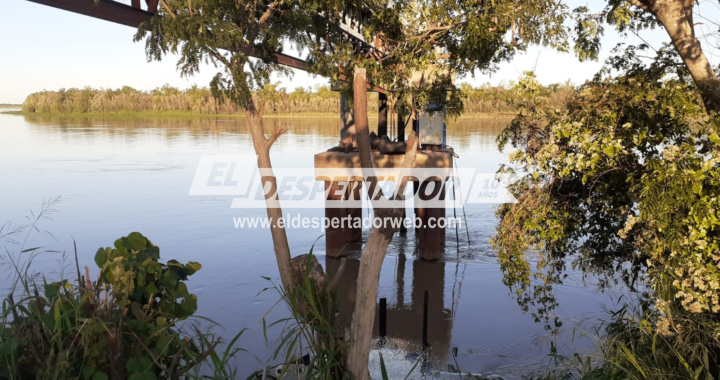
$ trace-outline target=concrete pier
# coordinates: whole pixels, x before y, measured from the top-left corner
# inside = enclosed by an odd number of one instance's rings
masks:
[[[444,251],[445,239],[445,228],[436,227],[431,228],[427,226],[431,221],[436,225],[439,218],[445,217],[445,208],[421,208],[414,208],[414,216],[420,219],[421,226],[415,228],[419,258],[428,261],[435,261],[441,258]],[[421,200],[433,199],[439,195],[441,200],[445,200],[445,179],[452,175],[453,161],[453,156],[447,152],[437,151],[418,151],[414,168],[444,169],[447,175],[442,177],[433,177],[426,179],[421,183],[414,181],[414,198]],[[351,244],[361,243],[362,235],[362,230],[351,226],[340,226],[335,228],[331,227],[326,230],[326,251],[328,256],[337,257],[346,255]],[[348,177],[331,182],[317,173],[316,179],[324,181],[328,201],[341,201],[351,199],[359,199],[362,185],[361,178]],[[315,155],[315,169],[360,169],[359,152],[324,152]],[[373,150],[372,155],[375,169],[393,169],[400,168],[405,156],[401,154],[382,154]],[[325,216],[331,218],[362,217],[362,209],[357,207],[332,208],[326,207]]]
[[[415,215],[419,220],[419,226],[415,225],[415,231],[418,242],[418,256],[422,259],[428,261],[435,261],[440,259],[444,253],[445,239],[445,225],[441,228],[437,226],[438,220],[445,217],[446,208],[414,208]],[[421,200],[440,199],[445,200],[445,181],[426,181],[422,182],[414,181],[413,184],[414,192],[414,199]]]
[[[351,224],[331,225],[326,229],[325,237],[326,243],[326,254],[331,257],[341,257],[347,255],[349,249],[354,248],[360,248],[356,245],[362,243],[362,227],[355,227]],[[361,195],[362,182],[357,181],[339,182],[333,182],[325,181],[326,201],[345,201],[353,199],[359,200]],[[335,218],[342,220],[348,217],[353,219],[358,218],[362,218],[362,207],[348,207],[339,208],[325,207],[325,217],[331,220]]]

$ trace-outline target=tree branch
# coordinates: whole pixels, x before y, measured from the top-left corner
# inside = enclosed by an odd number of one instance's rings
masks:
[[[274,128],[274,130],[271,136],[267,139],[265,144],[266,144],[267,149],[271,149],[270,148],[273,144],[280,136],[288,131],[289,130],[285,127],[279,128],[277,123],[275,123]]]
[[[173,19],[176,19],[177,16],[175,14],[172,10],[167,4],[164,0],[160,0],[160,2],[165,9],[168,13]]]

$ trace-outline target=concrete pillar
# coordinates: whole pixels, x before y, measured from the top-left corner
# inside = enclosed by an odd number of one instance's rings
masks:
[[[379,102],[378,125],[378,130],[377,134],[379,137],[387,135],[388,129],[388,104],[387,95],[383,93],[379,93],[378,96]]]
[[[419,256],[422,260],[431,261],[435,261],[440,259],[444,253],[445,239],[445,228],[437,227],[438,220],[445,217],[446,208],[433,208],[415,207],[415,218],[419,219],[420,226],[416,225],[415,230],[416,236],[418,240],[418,248]],[[445,200],[445,183],[442,181],[425,181],[421,183],[414,181],[413,183],[414,195],[416,202],[424,200],[436,199]],[[431,220],[435,226],[432,228],[428,226]]]
[[[362,207],[352,207],[349,203],[340,208],[325,207],[325,216],[330,222],[325,234],[326,248],[326,254],[331,257],[341,257],[348,254],[348,250],[358,248],[356,245],[362,242],[362,226],[355,227],[354,221],[358,218],[362,219]],[[353,181],[349,182],[331,182],[325,181],[326,201],[347,201],[353,199],[360,200],[361,192],[362,182]],[[338,220],[333,225],[333,219]],[[347,217],[351,218],[349,221]]]

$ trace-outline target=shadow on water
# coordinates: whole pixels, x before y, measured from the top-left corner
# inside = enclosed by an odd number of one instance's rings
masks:
[[[259,291],[268,285],[260,276],[277,276],[269,231],[234,228],[232,217],[264,217],[265,209],[231,209],[229,196],[192,197],[187,194],[201,154],[254,154],[243,118],[28,116],[0,115],[0,141],[13,142],[0,152],[0,161],[13,164],[0,166],[0,177],[14,179],[0,183],[2,219],[17,220],[47,196],[61,195],[60,212],[51,226],[45,226],[57,237],[60,250],[72,246],[71,234],[78,242],[80,265],[95,268],[92,258],[98,247],[111,245],[115,238],[139,230],[161,248],[162,259],[199,260],[204,266],[188,284],[199,298],[199,313],[223,325],[225,335],[232,336],[242,328],[249,328],[240,345],[264,361],[271,355],[262,332],[262,318],[272,321],[287,316],[287,312],[276,306],[277,294]],[[476,204],[466,206],[468,229],[473,244],[468,244],[464,231],[447,230],[445,258],[435,263],[415,259],[416,243],[414,229],[393,239],[383,266],[377,293],[388,301],[387,325],[388,347],[400,349],[399,361],[420,350],[422,329],[422,302],[424,291],[429,290],[429,314],[428,337],[438,369],[455,363],[449,353],[457,346],[460,369],[477,373],[512,373],[514,368],[528,368],[548,363],[548,345],[535,342],[552,340],[565,353],[592,349],[592,341],[572,338],[567,330],[553,337],[522,311],[505,285],[489,240],[497,223],[492,205]],[[313,155],[338,144],[339,121],[334,118],[265,118],[264,127],[270,132],[276,122],[290,131],[276,142],[271,153],[274,167],[296,168],[313,167]],[[507,162],[507,153],[498,152],[494,139],[510,119],[459,119],[448,126],[448,143],[460,155],[457,166],[494,174],[499,164]],[[571,327],[584,320],[593,320],[611,300],[612,294],[595,292],[578,273],[572,273],[558,290],[559,316]],[[359,262],[357,247],[346,263],[346,272],[340,284],[340,318],[351,317]],[[292,228],[287,231],[293,255],[305,254],[323,231],[310,228]],[[324,255],[324,239],[320,239],[315,252],[331,273],[339,262]],[[249,372],[262,367],[252,354],[239,356],[239,367]],[[57,267],[56,257],[37,261],[39,271]],[[324,209],[301,210],[304,217],[324,216]],[[269,332],[271,342],[277,339],[278,330]],[[377,316],[374,334],[378,333]]]

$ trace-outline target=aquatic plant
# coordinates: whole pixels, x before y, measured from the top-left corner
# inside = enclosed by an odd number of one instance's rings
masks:
[[[70,280],[62,277],[54,281],[32,271],[32,262],[42,249],[24,247],[31,232],[39,231],[37,223],[51,215],[58,198],[44,202],[43,207],[30,224],[15,227],[6,223],[0,234],[6,243],[19,243],[18,235],[26,234],[16,252],[6,248],[5,262],[14,273],[13,284],[4,302],[0,319],[0,377],[11,379],[31,378],[58,379],[74,378],[99,380],[111,378],[152,379],[178,379],[212,355],[220,339],[210,339],[190,324],[184,322],[197,311],[197,297],[189,292],[184,282],[202,266],[197,262],[180,263],[174,260],[160,263],[160,249],[140,233],[134,232],[115,241],[114,247],[100,248],[94,259],[100,270],[96,281],[92,281],[88,267],[81,275],[75,251],[76,278]]]

